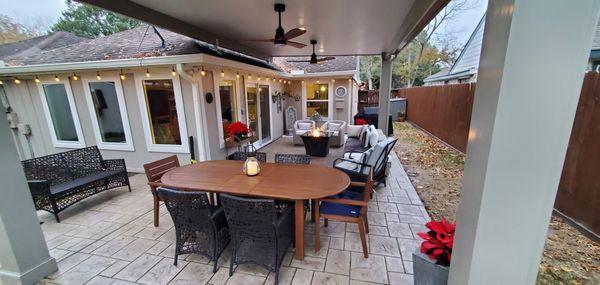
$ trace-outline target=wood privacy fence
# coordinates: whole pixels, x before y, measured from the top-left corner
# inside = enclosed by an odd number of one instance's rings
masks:
[[[561,178],[555,204],[557,210],[596,234],[600,236],[600,94],[600,74],[596,72],[587,72],[585,77]],[[466,151],[471,115],[476,84],[472,83],[398,89],[391,97],[403,97],[407,99],[407,119],[428,132],[462,152]]]

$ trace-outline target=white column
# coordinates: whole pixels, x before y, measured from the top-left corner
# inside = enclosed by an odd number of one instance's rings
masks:
[[[392,56],[382,53],[381,74],[380,78],[379,91],[379,107],[378,124],[378,128],[382,130],[386,135],[388,128],[389,106],[391,89],[392,75]]]
[[[0,198],[0,284],[6,285],[19,284],[33,284],[48,275],[57,270],[56,260],[50,257],[38,220],[27,184],[5,116],[0,116]]]
[[[470,129],[463,185],[457,217],[458,225],[451,267],[449,284],[535,284],[546,235],[580,92],[593,32],[598,18],[599,0],[568,1],[564,0],[496,0],[489,2],[476,92]]]

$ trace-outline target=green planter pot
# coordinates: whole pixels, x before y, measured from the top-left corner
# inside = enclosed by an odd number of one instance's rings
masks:
[[[434,260],[432,260],[426,255],[416,251],[413,255],[413,260],[414,282],[415,285],[446,285],[448,282],[449,267],[436,264]]]

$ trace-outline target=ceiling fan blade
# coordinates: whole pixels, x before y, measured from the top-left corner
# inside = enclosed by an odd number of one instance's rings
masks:
[[[243,42],[274,42],[274,39],[247,39],[245,40],[240,40]]]
[[[296,28],[289,30],[286,34],[285,32],[284,38],[287,40],[289,40],[297,37],[302,35],[307,32],[306,31],[305,29]]]
[[[296,48],[302,48],[306,47],[306,45],[298,42],[291,41],[287,41],[287,45],[289,45]]]
[[[335,59],[335,57],[326,57],[318,59],[318,62],[326,61]]]

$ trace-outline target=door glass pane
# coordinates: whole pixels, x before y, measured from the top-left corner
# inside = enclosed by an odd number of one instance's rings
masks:
[[[50,114],[54,128],[55,133],[58,141],[78,141],[78,138],[69,103],[64,83],[59,83],[57,84],[44,84],[43,87]]]
[[[124,143],[126,142],[125,134],[124,130],[115,86],[115,82],[90,82],[89,85],[99,128],[101,137],[103,142]]]
[[[248,123],[250,130],[255,134],[252,138],[252,142],[258,141],[258,113],[257,90],[257,86],[248,86],[247,89],[248,119]]]
[[[146,98],[151,131],[151,136],[154,144],[163,144],[180,145],[182,144],[179,127],[173,83],[169,78],[165,80],[143,80],[144,89]]]
[[[235,93],[235,81],[231,80],[224,80],[219,83],[219,92],[221,107],[221,111],[222,121],[224,133],[224,138],[229,137],[227,130],[228,126],[232,123],[238,120],[237,117],[237,105]]]
[[[269,85],[260,85],[259,94],[260,92],[260,113],[261,133],[262,133],[261,140],[268,140],[270,137],[270,110],[269,89]]]

